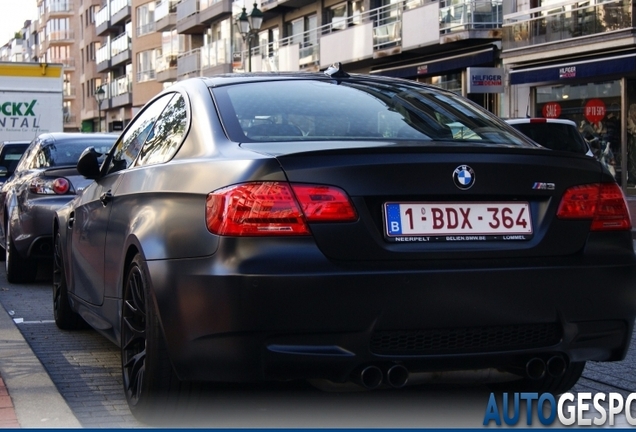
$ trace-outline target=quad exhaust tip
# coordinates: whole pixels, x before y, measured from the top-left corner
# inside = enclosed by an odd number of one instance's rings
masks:
[[[564,357],[559,355],[552,356],[546,361],[538,357],[530,359],[526,364],[525,368],[526,374],[530,379],[537,380],[542,379],[546,374],[555,378],[562,376],[565,372],[567,368],[567,363]]]
[[[387,382],[391,387],[398,388],[405,386],[408,381],[409,376],[409,372],[405,366],[399,365],[392,365],[388,370],[386,374],[386,378]]]
[[[358,374],[354,374],[354,380],[359,384],[368,389],[374,389],[380,386],[383,380],[383,372],[379,367],[375,366],[367,366],[362,368]]]
[[[372,365],[361,367],[352,374],[352,380],[356,383],[368,389],[374,389],[380,386],[384,382],[394,388],[401,388],[407,384],[409,376],[409,372],[407,368],[401,365],[396,364],[388,368],[385,374],[379,366]]]

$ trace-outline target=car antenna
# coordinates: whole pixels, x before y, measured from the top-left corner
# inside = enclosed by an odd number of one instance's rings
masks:
[[[324,73],[329,76],[333,78],[348,78],[351,76],[343,70],[342,65],[340,62],[336,62],[325,71]]]

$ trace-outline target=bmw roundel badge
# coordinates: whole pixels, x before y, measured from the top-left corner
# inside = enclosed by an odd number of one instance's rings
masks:
[[[475,174],[472,168],[466,165],[461,165],[455,169],[452,176],[455,184],[459,189],[466,190],[470,188],[474,185],[475,181]]]

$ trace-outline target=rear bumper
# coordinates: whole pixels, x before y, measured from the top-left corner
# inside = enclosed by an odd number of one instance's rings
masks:
[[[630,250],[597,264],[539,264],[535,262],[500,268],[492,265],[465,267],[458,263],[447,269],[383,269],[381,265],[364,267],[343,263],[331,263],[316,249],[306,246],[286,262],[274,252],[263,255],[258,265],[268,271],[254,272],[255,261],[225,261],[223,253],[200,259],[149,261],[147,265],[151,276],[153,291],[175,369],[182,379],[246,381],[266,379],[317,378],[344,381],[357,368],[369,364],[384,365],[400,363],[413,372],[474,369],[522,364],[530,358],[562,354],[572,362],[622,360],[629,345],[636,311],[636,263]]]
[[[11,234],[16,248],[22,257],[29,258],[51,258],[53,255],[52,242],[53,220],[57,210],[74,198],[74,195],[62,195],[60,196],[39,196],[27,200],[26,202],[19,206],[18,215],[19,220],[12,219],[8,222],[11,223]]]

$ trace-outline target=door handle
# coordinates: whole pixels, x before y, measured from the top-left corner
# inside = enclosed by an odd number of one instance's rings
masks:
[[[99,198],[103,205],[104,206],[106,206],[113,198],[113,196],[110,189],[108,191],[101,194]]]

